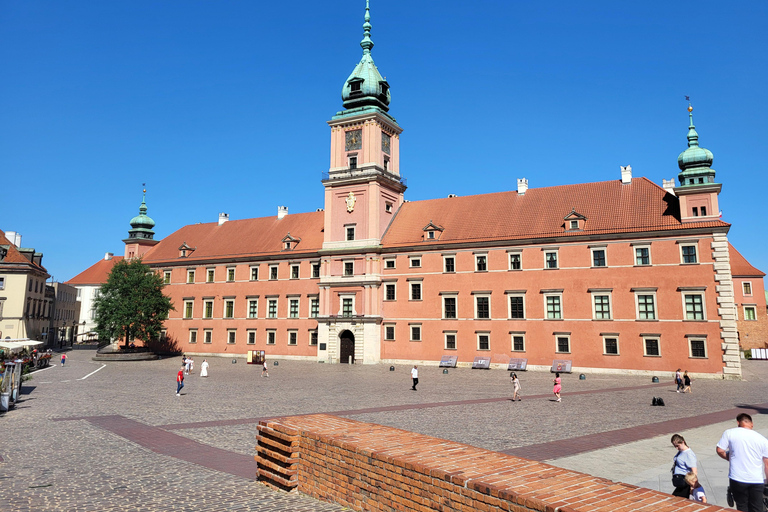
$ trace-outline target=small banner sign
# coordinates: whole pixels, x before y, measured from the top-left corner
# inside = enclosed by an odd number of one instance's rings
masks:
[[[571,360],[553,360],[552,369],[551,367],[551,372],[571,373],[571,364],[572,364]]]
[[[527,364],[528,358],[511,358],[508,365],[508,370],[525,371],[527,368]]]
[[[445,355],[447,356],[442,356],[439,366],[440,367],[456,368],[458,357],[456,356],[449,356]]]
[[[475,357],[473,362],[472,369],[490,369],[491,358],[487,357]]]

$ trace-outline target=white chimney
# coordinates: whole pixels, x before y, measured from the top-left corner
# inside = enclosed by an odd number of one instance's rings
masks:
[[[673,195],[675,195],[674,189],[675,187],[675,182],[674,178],[669,180],[664,179],[662,180],[663,184],[663,189],[667,192]]]
[[[526,178],[520,178],[522,179],[517,179],[517,189],[518,195],[524,195],[525,193],[528,189],[528,179]]]
[[[278,220],[284,218],[288,213],[288,207],[284,206],[278,206],[278,211],[277,216]]]
[[[104,260],[110,260],[113,258],[114,254],[110,252],[106,252],[104,258]]]
[[[17,248],[21,246],[21,234],[14,231],[6,231],[6,237],[9,241],[11,243],[17,247]]]
[[[622,184],[627,184],[631,183],[632,177],[632,170],[631,165],[626,165],[628,166],[620,166],[621,172],[621,180]]]
[[[220,226],[229,220],[229,214],[227,213],[219,213],[218,224]]]

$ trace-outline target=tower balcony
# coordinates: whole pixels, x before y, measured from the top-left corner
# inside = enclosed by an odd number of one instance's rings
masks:
[[[401,176],[384,170],[376,166],[367,166],[369,167],[347,168],[331,171],[321,173],[321,180],[323,184],[331,183],[337,180],[354,180],[363,179],[367,180],[372,178],[381,179],[397,183],[407,188],[407,179]]]

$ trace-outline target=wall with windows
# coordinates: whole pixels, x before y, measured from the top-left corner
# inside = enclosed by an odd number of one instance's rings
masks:
[[[736,312],[740,346],[742,350],[768,347],[768,315],[763,277],[757,274],[756,276],[734,277],[734,289]]]

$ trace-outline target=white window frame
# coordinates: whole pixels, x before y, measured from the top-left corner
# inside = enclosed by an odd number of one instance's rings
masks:
[[[409,325],[409,341],[414,342],[419,342],[423,341],[423,332],[421,323],[413,323]],[[414,330],[417,330],[418,334],[418,337],[414,337]]]
[[[608,268],[607,251],[607,246],[595,246],[590,248],[590,268]],[[595,252],[602,251],[603,253],[603,257],[605,264],[603,265],[595,265]]]
[[[227,267],[226,272],[226,281],[229,282],[235,282],[236,267]]]
[[[478,320],[488,320],[492,319],[492,309],[491,292],[473,292],[474,318]],[[488,298],[488,318],[480,318],[478,315],[478,298]]]
[[[650,243],[646,244],[632,244],[634,266],[639,266],[643,267],[648,266],[652,266],[653,262],[652,258],[651,245]],[[638,263],[638,256],[637,251],[641,249],[648,249],[648,264],[642,263]]]
[[[248,305],[247,318],[258,318],[258,312],[259,308],[258,304],[259,300],[258,297],[251,297],[247,298],[248,301]],[[252,306],[255,302],[255,314],[252,313]]]
[[[267,329],[266,332],[266,345],[276,345],[276,330],[274,329]]]
[[[300,318],[300,298],[296,297],[288,297],[288,317],[293,319]],[[292,308],[295,304],[296,313],[294,317]]]
[[[508,320],[522,320],[526,319],[527,312],[525,296],[526,296],[526,291],[505,291],[508,313]],[[513,318],[512,315],[511,297],[522,298],[523,314],[522,318]]]
[[[418,302],[424,300],[424,296],[423,281],[421,278],[416,280],[408,280],[409,292],[409,301],[414,301]],[[414,285],[418,285],[419,294],[419,298],[414,298]]]
[[[226,298],[228,299],[224,299],[224,305],[223,318],[226,319],[234,319],[235,317],[235,299],[233,298]],[[228,310],[227,312],[228,306],[230,303],[231,305],[231,315],[228,315]]]
[[[211,283],[215,282],[215,268],[207,268],[206,271],[206,283]]]
[[[441,293],[442,313],[442,319],[447,320],[458,320],[458,293]],[[454,317],[446,317],[446,299],[454,299]]]
[[[551,248],[546,249],[542,249],[544,256],[544,270],[550,270],[559,269],[560,267],[559,262],[560,264],[559,255],[559,249]],[[554,254],[554,266],[550,266],[550,260],[549,255],[551,255]]]
[[[690,265],[699,264],[699,257],[698,242],[686,242],[684,243],[679,243],[680,259],[680,263],[683,265]],[[696,261],[692,262],[685,262],[684,252],[683,251],[685,247],[693,247],[695,252],[694,256]]]
[[[308,296],[308,304],[309,318],[317,318],[319,315],[319,296]],[[316,311],[313,311],[313,303],[317,303]]]
[[[475,262],[475,269],[474,267],[475,272],[489,272],[488,257],[488,252],[480,252],[478,253],[473,253]],[[480,268],[481,262],[485,268],[483,269]]]
[[[171,284],[171,275],[172,275],[171,271],[164,271],[163,276],[163,284]],[[4,283],[5,279],[4,277],[0,277],[0,290],[4,289]]]
[[[564,314],[563,299],[563,295],[562,291],[558,292],[547,292],[543,293],[544,307],[544,320],[563,320],[565,316]],[[550,297],[554,297],[558,298],[559,312],[559,317],[549,317],[548,300]]]
[[[190,319],[194,318],[194,300],[184,300],[183,320],[184,319]]]
[[[315,262],[310,262],[311,278],[314,279],[319,279],[321,275],[321,262],[319,261],[313,261]],[[315,275],[315,270],[317,270],[316,274],[318,275]]]
[[[614,319],[613,310],[612,289],[590,289],[589,292],[591,294],[592,316],[593,320],[601,321],[612,320]],[[597,310],[596,297],[603,297],[608,296],[608,318],[597,318]]]
[[[317,346],[319,343],[319,333],[317,329],[310,329],[308,332],[308,345],[311,346]],[[315,338],[314,343],[313,341],[313,334]]]
[[[635,319],[638,321],[659,321],[658,301],[656,295],[656,291],[655,287],[654,289],[633,289],[635,296],[635,312],[636,314]],[[653,298],[654,318],[640,318],[639,301],[639,295],[651,295]]]
[[[603,348],[603,355],[608,356],[617,356],[621,355],[620,342],[620,338],[618,333],[601,333],[602,342]],[[616,353],[607,353],[607,339],[616,339]]]
[[[203,344],[211,344],[212,342],[212,336],[213,330],[211,329],[204,329],[203,334]]]
[[[300,265],[298,264],[291,264],[290,269],[290,279],[300,279]]]
[[[569,354],[573,353],[572,350],[571,333],[554,333],[555,351],[556,354]],[[560,338],[566,338],[568,343],[568,351],[561,351],[559,344]]]
[[[698,335],[696,336],[688,336],[689,358],[696,359],[708,359],[709,354],[707,348],[706,337]],[[702,342],[704,351],[704,356],[693,356],[693,342]]]
[[[458,350],[458,338],[457,331],[444,331],[444,350],[454,350],[452,351]],[[453,342],[454,346],[451,348],[448,341],[449,336],[453,336]]]
[[[279,265],[269,265],[269,280],[279,280]],[[273,273],[275,277],[271,277],[273,276]]]
[[[514,251],[508,251],[508,270],[513,271],[522,271],[522,250],[516,250]],[[513,256],[517,256],[520,268],[514,268],[513,261]]]
[[[246,330],[246,344],[249,345],[255,345],[256,341],[257,331],[256,329],[250,329]]]
[[[203,302],[203,318],[205,319],[209,319],[213,318],[215,307],[214,300],[212,299],[205,299]],[[210,303],[210,315],[206,314],[208,313],[208,306]]]
[[[517,353],[522,353],[526,352],[526,333],[524,332],[513,331],[509,333],[510,335],[510,351]],[[523,347],[522,349],[515,349],[515,337],[522,337]]]
[[[287,345],[290,346],[297,346],[298,344],[298,330],[294,329],[291,329],[287,331],[288,335],[287,340]],[[292,338],[293,336],[293,340],[292,342]]]
[[[348,225],[344,225],[344,240],[349,242],[350,241],[354,241],[357,239],[356,234],[356,224],[346,224]],[[349,238],[350,234],[351,231],[352,238],[351,239]]]
[[[259,267],[259,265],[252,265],[254,266],[250,266],[249,271],[250,281],[258,281]],[[255,274],[254,276],[254,272],[255,270]]]
[[[444,254],[443,257],[443,272],[446,273],[456,273],[456,254]],[[453,260],[453,270],[448,270],[447,267],[447,260],[449,259]]]
[[[343,269],[343,274],[341,274],[345,277],[353,277],[355,274],[355,263],[354,259],[350,259],[352,260],[344,260],[342,261]],[[347,272],[347,265],[351,265],[351,272]]]
[[[641,335],[643,342],[643,351],[644,357],[662,357],[661,344],[661,335]],[[647,342],[651,340],[656,340],[657,344],[658,354],[648,354],[647,346]]]
[[[409,268],[421,268],[422,266],[422,258],[419,254],[419,256],[409,256]]]
[[[267,299],[267,314],[266,318],[275,319],[273,318],[278,318],[278,309],[279,307],[278,298],[273,297]],[[272,315],[272,309],[271,307],[274,303],[274,315]]]
[[[742,306],[743,318],[746,321],[757,321],[757,306],[756,304],[754,305],[751,304]],[[753,318],[747,318],[747,310],[751,310],[753,313]]]
[[[742,295],[745,296],[753,296],[753,291],[754,289],[751,281],[743,281],[742,284]],[[748,286],[749,290],[746,290]]]
[[[194,329],[189,329],[189,332],[188,343],[192,344],[196,344],[197,342],[197,335],[198,331],[197,328],[192,328]]]
[[[383,260],[384,264],[384,268],[387,269],[395,269],[396,267],[396,258],[386,258]]]
[[[476,347],[477,351],[487,352],[491,352],[491,331],[476,331]],[[481,348],[481,337],[483,336],[487,337],[488,347],[486,348]]]
[[[384,331],[384,335],[383,337],[384,341],[395,341],[396,335],[396,324],[392,323],[387,323],[383,324]],[[392,332],[392,337],[388,337],[387,332],[388,334],[388,328],[390,328],[391,326]]]
[[[232,345],[236,344],[236,338],[237,330],[235,329],[227,329],[227,345]]]
[[[187,278],[186,283],[189,284],[194,284],[195,280],[195,270],[193,269],[187,269]]]
[[[338,316],[343,318],[343,309],[344,299],[351,299],[352,303],[352,316],[356,316],[357,312],[356,307],[356,293],[338,293],[339,301],[339,307]]]
[[[384,295],[383,300],[385,301],[392,302],[397,300],[397,287],[396,282],[384,282]],[[394,298],[392,299],[388,299],[387,296],[387,287],[392,286],[394,290]]]
[[[707,320],[706,296],[704,290],[698,289],[690,289],[680,288],[681,293],[682,307],[684,321],[690,321],[688,322],[697,321],[701,322]],[[688,313],[686,301],[686,296],[699,296],[701,299],[701,310],[702,318],[688,318]]]

